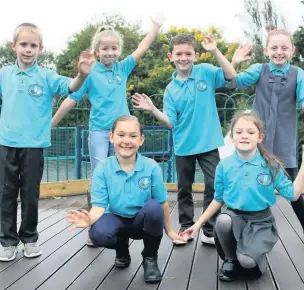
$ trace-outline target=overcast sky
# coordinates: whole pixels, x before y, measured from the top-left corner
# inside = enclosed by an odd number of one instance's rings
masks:
[[[118,13],[125,17],[127,21],[134,22],[141,21],[143,31],[147,31],[150,27],[151,22],[149,18],[150,14],[156,11],[162,11],[167,19],[164,29],[172,25],[177,26],[185,26],[189,28],[200,28],[205,29],[212,25],[222,29],[224,36],[227,41],[240,41],[245,42],[243,31],[244,25],[237,15],[243,15],[244,11],[243,0],[213,0],[209,1],[199,0],[192,0],[188,1],[180,0],[154,0],[150,1],[144,0],[110,0],[106,1],[98,0],[85,0],[81,1],[77,0],[30,0],[32,1],[16,0],[7,1],[1,0],[0,35],[0,44],[11,41],[14,28],[19,24],[23,22],[32,22],[39,26],[42,30],[44,35],[44,46],[48,50],[58,53],[66,47],[67,42],[72,35],[80,30],[88,23],[95,22],[101,19],[102,14],[109,12]],[[288,28],[293,31],[300,25],[304,23],[302,19],[304,16],[304,5],[300,4],[300,0],[273,0],[277,11],[285,17]]]

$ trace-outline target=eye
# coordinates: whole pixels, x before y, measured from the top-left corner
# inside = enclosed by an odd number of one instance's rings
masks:
[[[37,48],[39,46],[36,44],[31,44],[32,49],[33,48]]]

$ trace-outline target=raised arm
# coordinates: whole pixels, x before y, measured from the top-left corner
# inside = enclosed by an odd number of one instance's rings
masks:
[[[236,77],[236,72],[232,65],[231,64],[225,57],[217,47],[215,39],[213,36],[208,34],[204,36],[204,40],[201,43],[204,49],[212,54],[216,59],[219,64],[222,68],[226,79],[230,80]]]
[[[95,58],[93,53],[89,51],[84,51],[82,52],[81,52],[79,61],[77,66],[78,70],[78,74],[77,75],[71,82],[69,86],[69,88],[70,92],[74,92],[79,90],[84,82],[90,71],[95,61]]]
[[[300,168],[297,176],[295,180],[294,181],[294,200],[297,200],[300,196],[300,195],[304,193],[304,157],[304,145],[302,145],[302,159]]]
[[[153,25],[151,30],[140,43],[137,48],[132,54],[132,56],[137,63],[144,54],[150,47],[152,43],[156,37],[161,27],[165,21],[165,19],[163,15],[159,13],[158,13],[151,17],[151,18]]]
[[[157,119],[165,126],[169,128],[172,128],[172,125],[167,115],[166,115],[158,109],[156,107],[148,96],[144,94],[135,93],[132,97],[132,101],[134,105],[135,108],[138,108],[146,110],[151,112],[155,117]]]

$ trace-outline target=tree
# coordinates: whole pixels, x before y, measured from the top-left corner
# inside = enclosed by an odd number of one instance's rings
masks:
[[[266,32],[270,29],[280,27],[278,26],[285,27],[285,21],[283,17],[278,15],[275,9],[271,0],[266,0],[262,1],[258,0],[244,0],[244,5],[246,12],[245,16],[247,16],[249,26],[244,31],[245,36],[250,40],[253,46],[252,59],[252,63],[262,63],[266,61],[266,58],[264,54],[263,48],[266,41],[264,32]],[[238,15],[240,20],[244,15]]]
[[[14,51],[12,50],[10,41],[8,42],[2,46],[0,46],[0,68],[4,66],[11,65],[15,63],[16,59],[16,55]],[[48,51],[45,51],[38,55],[38,62],[42,67],[51,68],[55,68],[55,57],[53,53]]]

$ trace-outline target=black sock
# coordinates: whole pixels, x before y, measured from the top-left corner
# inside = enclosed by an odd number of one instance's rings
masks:
[[[127,237],[119,237],[117,238],[116,249],[116,253],[118,257],[128,257],[129,255],[129,238]]]
[[[156,236],[151,235],[145,232],[143,232],[143,237],[144,249],[142,252],[142,256],[145,257],[156,257],[158,252],[159,247],[163,234]]]

